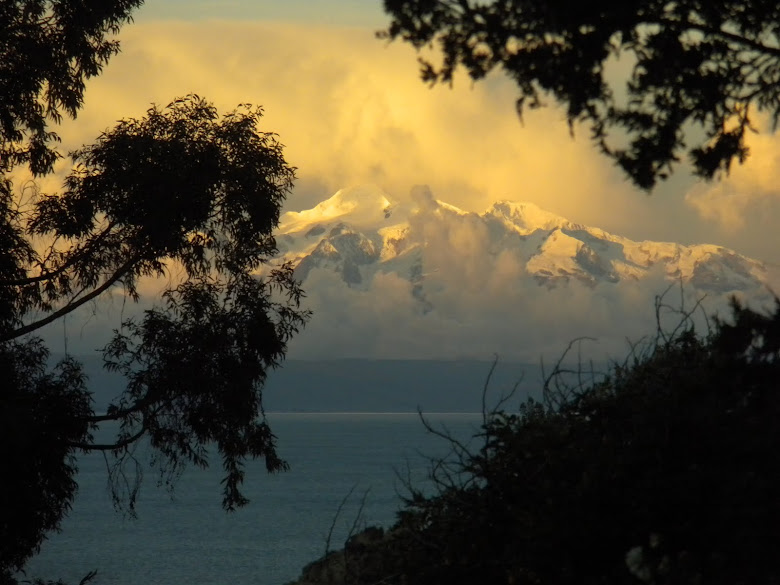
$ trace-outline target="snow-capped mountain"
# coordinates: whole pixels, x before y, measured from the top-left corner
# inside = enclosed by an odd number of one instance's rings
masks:
[[[342,190],[310,210],[286,213],[282,216],[277,239],[282,256],[295,264],[298,277],[304,282],[314,268],[336,272],[347,286],[368,291],[377,272],[396,274],[424,289],[426,273],[459,267],[437,265],[435,256],[426,253],[431,245],[431,231],[445,237],[457,248],[459,236],[463,246],[481,243],[482,249],[462,250],[467,255],[483,255],[486,262],[501,255],[509,255],[524,269],[518,278],[531,278],[540,286],[549,289],[576,283],[592,287],[604,283],[619,284],[626,281],[640,281],[660,271],[669,282],[682,282],[686,287],[699,292],[718,295],[735,293],[760,294],[766,289],[767,269],[762,263],[716,245],[685,245],[649,241],[637,242],[591,227],[578,224],[526,202],[498,201],[482,213],[467,212],[434,198],[426,188],[416,187],[410,205],[394,205],[381,190],[370,186]]]
[[[719,246],[635,241],[567,220],[530,203],[499,201],[481,213],[468,212],[434,198],[427,188],[416,187],[409,198],[400,204],[376,187],[345,188],[312,209],[283,214],[276,237],[281,259],[293,262],[307,295],[306,306],[314,310],[314,318],[292,345],[294,358],[370,357],[409,359],[491,358],[494,353],[504,358],[535,362],[541,354],[557,354],[572,338],[586,336],[600,339],[595,352],[624,355],[626,338],[635,340],[654,331],[656,325],[655,296],[668,292],[664,302],[683,309],[705,296],[705,313],[721,312],[731,294],[766,307],[772,299],[767,283],[777,284],[777,275],[759,262]]]

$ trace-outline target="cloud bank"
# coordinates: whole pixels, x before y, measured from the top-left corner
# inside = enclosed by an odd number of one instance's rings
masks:
[[[369,292],[346,288],[336,273],[319,269],[311,272],[304,286],[310,292],[307,302],[315,316],[305,330],[292,341],[290,357],[304,359],[326,359],[336,357],[418,359],[491,359],[497,354],[501,359],[536,363],[543,356],[547,363],[559,357],[569,341],[582,337],[593,338],[583,345],[584,357],[623,359],[627,350],[626,338],[635,341],[655,331],[654,296],[669,287],[660,274],[656,280],[619,289],[611,285],[599,285],[594,289],[577,285],[548,290],[529,280],[519,279],[520,263],[506,253],[488,262],[483,258],[461,270],[459,264],[451,264],[451,270],[439,270],[426,277],[426,299],[435,309],[426,312],[413,294],[409,282],[395,274],[377,274]]]
[[[464,209],[477,210],[500,198],[528,200],[574,220],[635,238],[700,243],[719,243],[768,261],[777,258],[776,246],[767,245],[768,226],[728,232],[710,219],[718,217],[713,197],[699,197],[694,207],[686,205],[682,196],[691,184],[682,174],[650,198],[634,190],[614,167],[590,145],[586,129],[577,129],[573,140],[562,112],[553,105],[528,114],[521,125],[514,112],[515,90],[511,82],[497,75],[474,85],[460,77],[453,88],[424,86],[417,76],[414,52],[406,45],[379,42],[370,29],[263,22],[200,21],[180,22],[169,20],[127,26],[121,33],[123,52],[111,61],[104,73],[89,84],[85,108],[76,124],[70,124],[62,131],[68,147],[79,146],[122,117],[142,115],[150,103],[166,104],[175,97],[193,91],[215,102],[223,112],[244,101],[265,106],[264,129],[278,132],[289,162],[298,167],[299,182],[287,209],[306,209],[344,186],[375,183],[399,199],[415,184],[428,183],[436,193]],[[774,199],[767,204],[780,219],[780,204]],[[754,185],[747,181],[744,191],[753,193]]]
[[[771,131],[771,126],[768,120],[762,120],[760,133],[747,133],[746,142],[749,149],[749,158],[746,164],[740,165],[735,163],[728,175],[718,182],[696,184],[686,193],[685,200],[705,220],[716,222],[729,232],[738,233],[749,226],[753,230],[756,226],[777,225],[780,220],[780,141],[780,133]],[[773,243],[780,244],[780,238],[776,238]]]
[[[286,209],[307,209],[344,186],[376,183],[395,198],[404,198],[413,184],[429,184],[437,196],[463,208],[480,211],[496,199],[527,200],[579,223],[598,226],[634,239],[721,244],[762,260],[779,263],[777,230],[780,220],[778,136],[756,136],[751,144],[752,158],[724,183],[694,187],[681,175],[650,197],[638,193],[589,142],[584,128],[572,140],[562,112],[553,106],[528,114],[522,126],[514,113],[515,92],[512,83],[496,76],[474,85],[461,77],[453,88],[428,88],[418,79],[414,52],[401,44],[384,45],[368,29],[265,22],[157,22],[148,20],[122,29],[122,51],[88,87],[85,107],[77,121],[65,123],[61,131],[65,148],[77,148],[123,117],[142,116],[151,102],[163,105],[188,92],[199,93],[226,112],[244,101],[265,106],[263,130],[278,132],[289,162],[298,167],[299,181]],[[374,299],[332,287],[329,274],[313,274],[307,284],[316,317],[292,349],[313,357],[327,348],[344,347],[343,357],[370,350],[371,355],[401,356],[436,349],[454,355],[489,356],[506,348],[528,347],[533,357],[560,349],[560,339],[583,335],[633,338],[653,330],[652,298],[664,285],[642,288],[616,299],[606,290],[552,291],[540,300],[535,291],[515,285],[518,266],[510,255],[498,256],[489,268],[479,254],[479,229],[440,234],[436,225],[427,227],[439,245],[429,251],[441,265],[452,264],[458,270],[430,275],[431,296],[454,286],[461,292],[454,298],[438,298],[438,314],[418,314],[404,282],[386,274],[378,284],[388,294]],[[563,315],[558,326],[551,317]]]
[[[361,273],[361,278],[347,278],[346,267],[357,256],[356,245],[348,246],[340,238],[343,233],[355,235],[352,214],[311,218],[280,237],[291,247],[286,258],[294,258],[303,249],[307,264],[303,286],[308,292],[307,305],[316,312],[311,324],[292,344],[292,357],[323,359],[335,357],[369,358],[490,359],[496,354],[506,359],[534,362],[541,356],[556,359],[570,340],[587,336],[595,340],[584,345],[584,357],[623,359],[628,348],[626,339],[634,341],[656,332],[656,303],[658,295],[669,309],[663,311],[662,327],[675,328],[682,317],[676,309],[692,309],[706,290],[709,296],[695,316],[700,325],[705,325],[706,315],[725,309],[731,289],[712,286],[696,291],[691,283],[680,289],[671,276],[677,268],[666,266],[663,259],[646,271],[625,273],[619,278],[554,278],[539,280],[530,259],[540,262],[550,276],[558,276],[558,267],[566,264],[557,252],[539,253],[539,243],[551,235],[547,228],[535,227],[523,239],[472,213],[467,214],[435,200],[427,189],[415,188],[409,208],[396,208],[381,221],[381,207],[374,206],[377,216],[369,226],[364,213],[354,213],[366,226],[356,227],[365,243],[380,232],[398,234],[379,244],[384,262],[352,267]],[[771,300],[771,295],[756,283],[741,289],[754,307]],[[361,189],[359,195],[366,199],[385,200],[378,190]],[[352,203],[355,193],[339,194],[328,202],[335,207],[334,201]],[[594,249],[610,255],[602,244],[591,243]],[[696,258],[706,264],[709,257],[700,250]],[[528,212],[528,217],[542,217],[540,210]],[[655,247],[662,259],[668,249]],[[684,278],[693,280],[687,266]],[[331,249],[328,256],[317,251]]]

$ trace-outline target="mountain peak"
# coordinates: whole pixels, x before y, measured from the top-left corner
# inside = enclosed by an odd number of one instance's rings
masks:
[[[483,258],[487,267],[494,257],[511,255],[517,279],[527,278],[548,289],[578,283],[591,287],[641,281],[661,272],[667,282],[681,281],[696,292],[721,295],[765,290],[766,270],[762,264],[720,246],[706,245],[689,246],[651,241],[637,242],[594,228],[572,222],[531,202],[503,200],[495,203],[481,215],[466,211],[435,198],[427,186],[413,187],[407,202],[394,205],[386,193],[373,185],[340,190],[310,210],[286,213],[282,216],[278,241],[282,254],[299,268],[299,278],[305,278],[315,269],[335,271],[347,285],[369,289],[376,273],[396,274],[414,286],[416,297],[423,298],[424,283],[421,275],[457,269],[458,257]],[[437,265],[448,254],[453,254],[448,266]],[[445,226],[443,230],[427,229],[433,225]],[[427,241],[431,238],[449,238],[440,242]]]
[[[280,218],[279,233],[292,233],[315,229],[318,224],[325,224],[343,219],[352,225],[359,226],[372,223],[389,215],[392,205],[387,195],[381,188],[371,185],[363,185],[339,190],[333,196],[317,204],[314,208],[297,212],[293,211],[284,213]]]
[[[707,295],[707,313],[721,308],[732,294],[748,301],[772,301],[768,286],[774,283],[775,275],[759,262],[717,245],[683,246],[675,243],[636,241],[594,227],[580,225],[527,201],[497,201],[482,214],[463,210],[435,198],[428,187],[416,187],[408,197],[396,203],[378,187],[345,188],[312,209],[285,214],[276,237],[282,258],[293,263],[308,297],[307,302],[318,316],[307,329],[311,351],[325,351],[308,332],[311,327],[326,337],[329,346],[340,355],[380,355],[386,357],[485,355],[486,343],[497,343],[502,355],[513,347],[536,359],[542,343],[550,342],[556,350],[573,337],[619,333],[620,344],[627,334],[646,333],[655,323],[652,305],[671,286],[683,286],[686,298],[700,299]],[[628,322],[637,322],[649,314],[640,330],[626,329]]]
[[[519,233],[526,235],[539,229],[548,230],[577,225],[564,218],[541,208],[532,202],[520,202],[504,200],[494,203],[482,216],[490,216],[500,219],[516,228]]]

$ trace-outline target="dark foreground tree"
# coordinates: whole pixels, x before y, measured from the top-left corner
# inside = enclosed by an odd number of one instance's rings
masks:
[[[48,173],[59,156],[56,148],[59,138],[50,126],[51,122],[59,123],[64,114],[74,118],[82,105],[86,80],[99,74],[110,58],[119,51],[119,43],[110,36],[116,34],[122,25],[131,20],[131,12],[142,4],[144,0],[3,0],[0,4],[0,168],[5,173],[18,164],[29,164],[32,171],[39,175]]]
[[[283,359],[288,341],[309,316],[299,308],[301,292],[289,266],[272,269],[267,264],[277,251],[273,235],[282,203],[292,187],[295,170],[286,164],[276,136],[257,129],[262,110],[245,105],[221,117],[205,99],[192,95],[149,110],[143,118],[125,120],[101,135],[95,143],[71,154],[73,165],[60,194],[44,194],[20,184],[25,165],[37,177],[52,172],[57,140],[47,125],[81,106],[85,78],[96,74],[118,46],[108,39],[140,1],[50,2],[29,0],[2,3],[0,10],[0,320],[0,457],[5,469],[0,507],[0,576],[19,568],[39,547],[47,531],[56,529],[75,497],[76,454],[87,451],[106,451],[116,504],[133,509],[140,476],[135,473],[134,446],[143,438],[151,447],[163,481],[173,481],[187,462],[206,467],[209,447],[218,452],[225,471],[223,502],[227,510],[247,503],[240,490],[245,460],[263,458],[268,471],[282,470],[286,465],[275,453],[275,439],[263,417],[262,388],[267,372]],[[69,356],[51,367],[49,353],[37,332],[108,293],[138,299],[138,287],[146,277],[166,286],[155,307],[121,323],[103,351],[106,367],[125,375],[128,387],[103,413],[95,413],[81,364]],[[114,422],[119,434],[104,443],[92,439],[98,425]]]
[[[385,9],[393,20],[381,37],[408,41],[419,49],[434,43],[443,53],[440,66],[421,59],[423,79],[431,83],[452,82],[455,70],[463,66],[476,81],[495,69],[504,70],[518,85],[517,112],[541,106],[548,95],[564,107],[570,124],[588,123],[594,143],[620,166],[640,188],[649,189],[666,176],[686,151],[696,174],[708,179],[748,156],[744,138],[757,114],[764,111],[775,125],[780,114],[780,5],[774,0],[683,0],[675,3],[662,0],[598,0],[591,2],[516,0],[384,0]],[[625,66],[631,70],[624,87],[611,82]],[[619,67],[609,67],[619,58]]]
[[[735,304],[732,323],[717,322],[712,334],[699,338],[690,327],[657,339],[644,350],[637,350],[626,363],[614,366],[605,379],[585,384],[559,384],[551,377],[544,402],[528,401],[515,413],[498,412],[488,418],[481,436],[483,447],[474,454],[453,440],[453,448],[460,458],[433,466],[437,492],[431,496],[413,490],[393,527],[380,539],[374,530],[353,538],[344,551],[309,567],[300,583],[322,583],[337,574],[343,583],[466,584],[619,584],[763,584],[780,582],[777,557],[780,540],[780,424],[780,300],[771,315],[763,315]]]

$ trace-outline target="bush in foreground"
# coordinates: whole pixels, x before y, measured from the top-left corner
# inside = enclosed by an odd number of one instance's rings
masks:
[[[482,449],[472,454],[453,441],[454,450],[461,455],[453,466],[440,461],[434,466],[437,491],[431,496],[412,490],[394,526],[380,538],[353,537],[344,550],[309,566],[300,582],[439,584],[481,583],[545,584],[658,583],[780,583],[780,571],[776,562],[780,538],[780,299],[771,314],[762,314],[732,302],[732,322],[716,321],[707,336],[697,335],[692,327],[682,326],[672,335],[661,334],[643,350],[636,348],[626,363],[614,365],[603,379],[566,385],[558,375],[547,380],[544,402],[529,400],[516,413],[496,412],[485,418]],[[330,562],[336,570],[326,570],[322,562]]]

